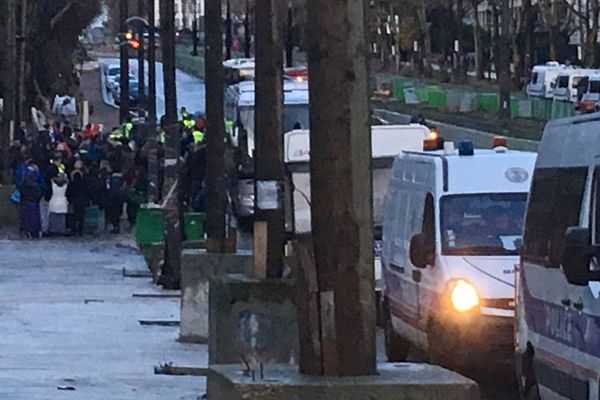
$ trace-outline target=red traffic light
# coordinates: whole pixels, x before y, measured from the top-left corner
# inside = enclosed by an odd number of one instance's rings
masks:
[[[131,48],[135,49],[139,49],[141,46],[141,44],[139,40],[135,39],[132,39],[128,41],[128,42]]]

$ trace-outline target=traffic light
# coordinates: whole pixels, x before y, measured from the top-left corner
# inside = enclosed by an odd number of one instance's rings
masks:
[[[132,49],[136,50],[140,48],[141,46],[141,42],[137,39],[130,39],[132,40],[128,40],[129,45]]]
[[[142,45],[140,39],[136,38],[136,37],[132,31],[128,31],[124,33],[119,33],[117,37],[117,43],[121,46],[127,46],[135,50],[140,49],[141,45]]]

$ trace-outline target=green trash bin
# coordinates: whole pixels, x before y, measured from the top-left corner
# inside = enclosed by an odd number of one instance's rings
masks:
[[[104,214],[103,210],[100,210],[98,206],[89,206],[84,209],[84,214],[83,233],[90,235],[98,235],[103,231],[105,223],[104,220]]]
[[[184,228],[186,236],[188,241],[199,241],[204,240],[205,236],[205,227],[206,213],[199,213],[189,212],[184,214]]]
[[[447,97],[446,93],[443,89],[436,87],[431,87],[429,92],[428,105],[431,107],[442,108],[447,105]]]
[[[154,243],[160,243],[164,241],[164,234],[165,224],[163,211],[162,209],[148,208],[144,208],[143,206],[139,208],[137,215],[135,234],[136,240],[139,245],[146,245]]]
[[[398,100],[404,103],[405,99],[404,91],[405,87],[405,83],[403,79],[401,78],[394,78],[392,81],[392,85],[393,97]]]

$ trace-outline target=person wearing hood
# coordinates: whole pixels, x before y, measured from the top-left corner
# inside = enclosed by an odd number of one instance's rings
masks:
[[[51,180],[51,193],[48,207],[50,211],[48,233],[51,234],[66,234],[66,219],[68,212],[68,201],[66,195],[68,184],[67,175],[64,173],[59,173],[56,177]]]
[[[20,230],[27,238],[39,238],[41,227],[40,200],[42,197],[42,186],[37,178],[39,174],[36,166],[32,165],[28,169],[21,187],[20,212]]]

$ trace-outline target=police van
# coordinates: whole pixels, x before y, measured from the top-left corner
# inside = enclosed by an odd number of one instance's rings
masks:
[[[514,268],[517,263],[527,196],[536,155],[532,153],[508,150],[505,138],[496,138],[492,149],[474,149],[470,141],[459,142],[456,149],[452,142],[444,143],[444,150],[432,151],[404,152],[394,161],[384,216],[382,258],[384,287],[382,308],[385,322],[385,348],[388,361],[405,361],[411,346],[426,352],[434,363],[453,369],[465,370],[482,366],[512,367],[513,355],[514,291]]]
[[[520,266],[517,275],[517,312],[516,345],[518,378],[523,396],[530,399],[552,399],[595,400],[600,398],[600,268],[598,263],[600,252],[600,117],[597,113],[573,118],[551,121],[546,127],[539,150],[527,210]]]

